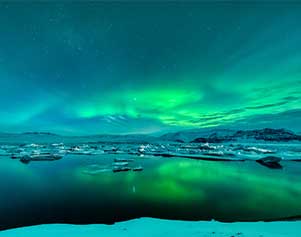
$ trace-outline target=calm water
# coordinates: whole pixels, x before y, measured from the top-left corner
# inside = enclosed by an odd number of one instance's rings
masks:
[[[274,170],[260,165],[255,162],[218,162],[183,159],[152,158],[148,157],[141,158],[133,157],[137,165],[142,164],[145,171],[115,173],[107,170],[115,157],[125,157],[114,155],[90,156],[73,156],[69,155],[61,160],[50,162],[33,162],[26,165],[6,157],[0,157],[0,221],[1,229],[44,223],[111,223],[122,220],[145,216],[162,218],[195,220],[214,219],[224,221],[237,221],[277,219],[301,215],[301,162],[291,162],[283,163],[284,168],[280,170]]]

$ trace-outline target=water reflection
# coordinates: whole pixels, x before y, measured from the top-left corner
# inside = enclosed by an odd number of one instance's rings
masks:
[[[300,215],[301,213],[301,206],[298,204],[301,197],[301,182],[300,173],[295,171],[301,166],[297,163],[287,163],[285,170],[270,170],[260,166],[253,162],[238,163],[214,162],[175,159],[173,160],[159,160],[154,166],[147,169],[142,173],[137,173],[129,172],[117,175],[103,174],[88,175],[83,173],[79,169],[79,181],[87,185],[117,188],[119,192],[129,196],[133,195],[131,187],[135,187],[134,199],[150,203],[155,203],[174,205],[174,213],[186,213],[184,218],[189,218],[189,215],[194,216],[199,216],[199,219],[208,218],[214,218],[224,220],[242,220],[269,219]],[[186,210],[177,210],[182,207]]]
[[[271,219],[301,215],[301,164],[296,162],[286,162],[283,170],[272,170],[253,162],[216,162],[179,159],[149,158],[137,158],[144,167],[142,172],[131,172],[112,173],[110,168],[114,155],[110,156],[79,156],[75,157],[69,156],[61,160],[53,162],[38,162],[25,165],[17,161],[6,158],[0,158],[1,189],[0,202],[0,220],[1,228],[13,227],[32,224],[57,222],[80,223],[105,223],[144,216],[183,219],[215,219],[227,221]]]

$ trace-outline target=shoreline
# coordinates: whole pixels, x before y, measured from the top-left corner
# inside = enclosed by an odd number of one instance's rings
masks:
[[[79,225],[67,224],[49,224],[24,227],[0,231],[0,237],[38,237],[42,236],[46,237],[51,236],[70,237],[68,236],[77,237],[110,237],[133,236],[153,237],[157,236],[172,237],[181,237],[185,236],[193,237],[202,236],[207,237],[211,236],[222,237],[234,237],[238,236],[249,237],[296,237],[301,236],[301,221],[286,221],[264,222],[239,222],[227,223],[215,221],[192,221],[170,220],[151,218],[140,218],[122,222],[118,222],[112,225],[100,224]]]

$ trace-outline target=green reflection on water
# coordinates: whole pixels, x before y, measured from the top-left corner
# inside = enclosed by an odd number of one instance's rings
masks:
[[[93,212],[99,210],[99,215],[103,214],[104,209],[108,205],[108,212],[113,206],[122,213],[126,210],[130,213],[134,209],[136,214],[144,216],[149,214],[158,217],[174,217],[180,219],[198,219],[213,218],[221,220],[247,220],[268,219],[295,216],[301,214],[301,163],[291,162],[283,163],[285,169],[279,170],[272,170],[253,162],[220,162],[200,161],[184,159],[174,159],[148,158],[142,159],[134,157],[134,166],[141,163],[144,168],[142,172],[131,172],[113,173],[110,169],[113,159],[117,156],[79,157],[69,156],[59,161],[53,162],[40,162],[24,165],[18,161],[4,158],[0,160],[0,169],[2,180],[0,184],[1,191],[0,204],[1,208],[18,206],[30,211],[32,206],[39,202],[41,206],[46,207],[50,205],[54,208],[71,208],[75,205],[82,209]],[[104,168],[104,172],[88,172],[93,166],[93,171]]]
[[[208,212],[208,216],[212,215],[221,218],[226,218],[230,215],[239,216],[240,219],[254,219],[288,217],[301,214],[301,177],[299,172],[293,172],[295,163],[291,163],[283,170],[272,170],[252,162],[234,163],[197,161],[193,160],[170,159],[157,161],[140,173],[131,172],[119,173],[100,173],[96,175],[89,175],[82,172],[82,168],[77,169],[76,174],[79,181],[85,185],[91,185],[95,188],[99,186],[111,189],[127,198],[135,198],[135,200],[142,200],[146,203],[157,203],[173,205],[176,208],[188,208],[187,213]]]

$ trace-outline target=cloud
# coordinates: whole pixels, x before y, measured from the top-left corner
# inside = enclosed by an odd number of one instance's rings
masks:
[[[296,109],[278,113],[268,114],[254,115],[234,122],[227,125],[225,126],[241,129],[253,129],[269,127],[272,128],[286,128],[292,130],[296,132],[301,132],[301,123],[300,125],[301,118],[301,109]]]

